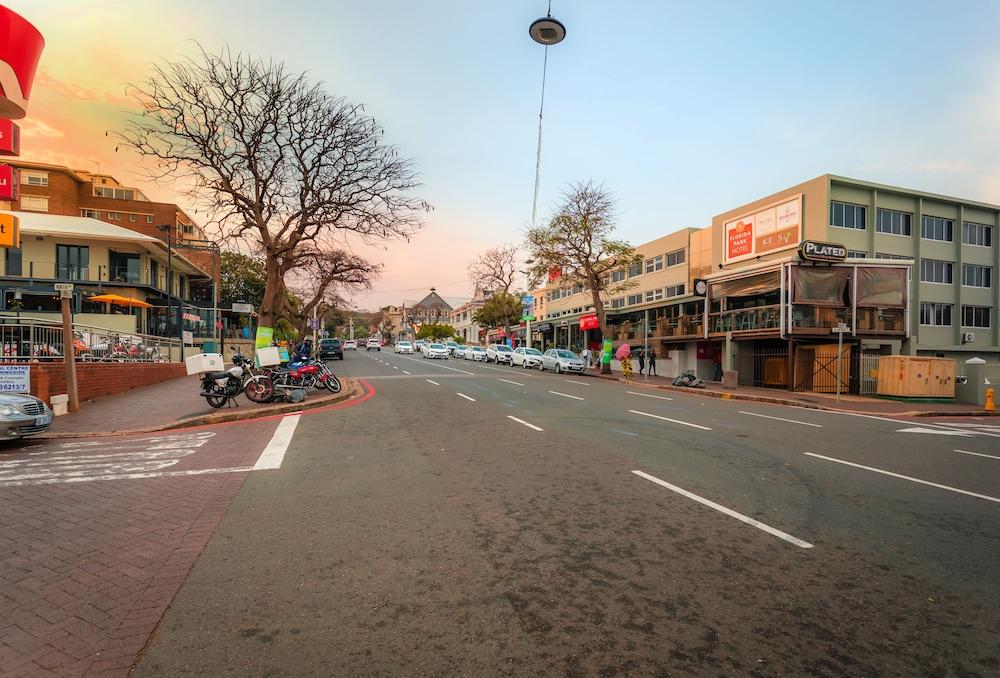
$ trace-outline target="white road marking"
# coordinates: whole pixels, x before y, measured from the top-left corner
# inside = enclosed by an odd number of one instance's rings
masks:
[[[440,386],[440,384],[430,379],[426,379],[427,382],[433,384],[431,385]]]
[[[651,481],[674,492],[725,514],[738,520],[802,548],[806,549],[813,548],[813,544],[802,540],[750,517],[735,511],[710,500],[671,484],[656,477],[639,470],[633,470],[632,473]]]
[[[465,399],[472,402],[476,402],[476,400],[462,393],[458,392],[455,394]]]
[[[590,385],[589,383],[566,379],[566,382],[575,384],[589,387]]]
[[[572,395],[554,391],[549,390],[548,393],[568,398],[579,400],[585,400],[584,398]]]
[[[998,503],[1000,503],[1000,498],[993,497],[957,488],[888,471],[822,455],[806,452],[805,455],[871,471],[881,474],[911,481],[917,483],[939,488],[974,497]]]
[[[669,401],[674,399],[672,398],[663,396],[634,392],[628,391],[625,393],[629,394],[644,397],[665,400]]]
[[[1000,460],[1000,456],[991,455],[987,454],[968,451],[956,449],[954,451],[959,453],[976,456],[984,457],[997,460]]]
[[[740,414],[776,420],[820,428],[824,427],[822,425],[813,423],[789,419],[745,411],[739,411]]]
[[[259,470],[280,469],[285,454],[294,434],[301,415],[295,414],[282,418],[270,440],[252,469]]]
[[[412,374],[409,371],[403,370],[402,371],[403,373],[408,375]]]
[[[971,437],[973,434],[969,432],[952,430],[946,430],[933,428],[917,427],[908,427],[910,428],[898,429],[897,432],[919,433],[926,434],[947,435],[954,436]]]
[[[509,380],[501,378],[498,378],[498,382],[499,381],[519,386],[524,386],[524,384],[519,382]]]
[[[398,366],[393,365],[392,368],[394,369],[398,369],[396,370],[401,369]]]
[[[703,430],[712,430],[712,428],[679,420],[664,417],[657,415],[634,410],[629,410],[630,413],[641,415],[674,423],[683,425]]]
[[[623,430],[619,429],[610,429],[612,432],[616,432],[625,435],[630,436],[637,437],[640,435],[637,433]]]
[[[544,429],[528,422],[518,418],[511,415],[507,415],[507,418],[524,425],[536,431],[543,431]]]

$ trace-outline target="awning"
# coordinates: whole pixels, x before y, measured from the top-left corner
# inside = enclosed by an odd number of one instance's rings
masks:
[[[842,306],[846,304],[844,294],[851,271],[849,267],[829,267],[795,266],[792,269],[792,277],[793,303],[799,303],[826,306]]]
[[[868,267],[860,266],[858,270],[857,306],[862,307],[904,308],[906,303],[906,284],[907,272],[905,268],[891,267]]]
[[[114,294],[104,294],[90,297],[85,299],[85,301],[100,303],[106,303],[114,305],[125,306],[135,308],[151,308],[152,305],[144,301],[137,299]]]
[[[746,297],[763,295],[772,292],[778,291],[780,284],[780,274],[779,270],[775,270],[744,277],[711,283],[710,288],[711,297],[715,299],[733,297]]]

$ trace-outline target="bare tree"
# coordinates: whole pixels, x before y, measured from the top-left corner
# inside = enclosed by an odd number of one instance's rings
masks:
[[[602,293],[622,291],[635,284],[626,282],[611,283],[612,272],[643,260],[628,243],[612,238],[616,213],[614,196],[602,186],[589,181],[572,185],[563,193],[563,199],[548,224],[531,228],[527,234],[527,245],[533,260],[532,275],[537,281],[556,269],[561,275],[560,280],[566,285],[582,284],[590,293],[603,338],[611,338]],[[602,372],[610,373],[610,365],[604,365],[602,360]]]
[[[483,290],[508,293],[514,285],[518,272],[519,247],[509,244],[504,244],[486,250],[470,263],[468,270],[469,276],[474,285]]]
[[[295,328],[304,336],[314,310],[318,319],[323,318],[327,312],[348,305],[341,293],[351,294],[371,289],[373,281],[381,274],[381,266],[372,264],[360,257],[342,250],[325,250],[306,248],[298,254],[296,267],[288,272],[286,284],[300,302],[287,306],[286,313]]]
[[[421,225],[418,213],[431,207],[410,194],[419,185],[411,161],[400,157],[396,148],[384,142],[382,126],[360,105],[330,94],[301,74],[292,73],[282,64],[224,50],[216,56],[202,50],[198,58],[156,65],[147,82],[131,87],[142,108],[118,136],[123,143],[154,163],[152,178],[190,184],[191,195],[207,208],[226,238],[247,238],[265,259],[266,285],[260,312],[262,326],[289,312],[286,274],[303,266],[303,262],[330,255],[348,233],[370,242],[409,238]]]

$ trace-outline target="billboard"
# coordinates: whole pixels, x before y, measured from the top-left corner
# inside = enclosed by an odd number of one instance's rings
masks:
[[[750,214],[745,215],[724,224],[724,263],[728,264],[738,261],[797,247],[801,239],[802,225],[801,211],[802,199],[801,194],[784,200]]]
[[[38,30],[21,16],[0,4],[0,118],[19,119],[25,116],[35,74],[44,45],[44,39]]]

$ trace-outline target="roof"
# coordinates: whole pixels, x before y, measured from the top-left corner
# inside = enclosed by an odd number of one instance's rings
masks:
[[[445,310],[452,310],[452,306],[436,293],[433,291],[412,307],[417,308],[431,308]]]
[[[16,158],[9,158],[5,160],[5,164],[11,165],[19,168],[32,169],[44,171],[53,171],[64,172],[79,183],[86,183],[91,180],[82,175],[83,170],[74,170],[67,166],[21,160]]]
[[[92,218],[19,211],[10,211],[0,210],[0,214],[11,214],[19,219],[22,234],[35,234],[98,241],[136,244],[152,254],[163,255],[168,251],[166,243],[156,238]],[[174,249],[172,257],[190,267],[191,271],[181,271],[187,273],[195,273],[201,276],[206,274]]]

